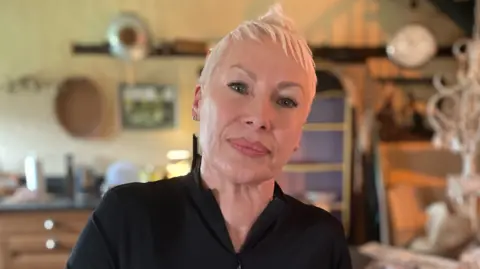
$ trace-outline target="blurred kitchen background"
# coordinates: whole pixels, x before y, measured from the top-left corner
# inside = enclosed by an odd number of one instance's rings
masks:
[[[194,135],[198,126],[191,118],[192,94],[208,48],[244,20],[260,16],[276,1],[264,0],[221,1],[217,0],[100,0],[66,1],[2,0],[0,6],[0,185],[0,269],[33,268],[61,268],[83,225],[105,190],[112,186],[129,182],[162,180],[188,172],[196,149]],[[460,39],[472,36],[474,20],[474,1],[432,0],[283,0],[283,8],[310,42],[317,64],[317,95],[304,134],[302,145],[278,180],[287,193],[332,212],[344,225],[349,242],[354,246],[373,241],[419,253],[447,257],[453,264],[474,236],[470,235],[442,244],[426,226],[433,218],[429,205],[445,201],[447,177],[462,171],[461,158],[450,151],[437,149],[432,144],[434,132],[427,119],[427,101],[437,92],[432,83],[434,75],[442,73],[455,77],[459,63],[452,53],[452,46]],[[370,254],[378,251],[364,250]]]

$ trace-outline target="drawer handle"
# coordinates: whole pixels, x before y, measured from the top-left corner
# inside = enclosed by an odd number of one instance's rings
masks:
[[[53,220],[52,219],[48,219],[44,221],[44,228],[47,230],[52,230],[54,228],[55,224]]]
[[[57,246],[57,242],[53,239],[48,239],[47,241],[46,239],[45,245],[48,250],[52,250],[56,248]]]

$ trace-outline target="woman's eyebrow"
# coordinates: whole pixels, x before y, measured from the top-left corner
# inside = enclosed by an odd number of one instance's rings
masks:
[[[277,84],[277,88],[280,90],[282,89],[295,87],[298,88],[303,89],[303,86],[299,83],[291,81],[282,81]],[[257,80],[257,77],[255,73],[249,70],[240,64],[234,64],[230,66],[230,69],[239,69],[244,72],[252,79],[255,81]]]
[[[230,66],[230,69],[239,69],[246,73],[251,79],[256,80],[257,80],[257,78],[256,74],[242,66],[241,64],[235,64]]]
[[[291,81],[283,81],[277,84],[277,86],[278,89],[283,89],[287,88],[296,87],[302,89],[303,89],[303,86],[299,83]]]

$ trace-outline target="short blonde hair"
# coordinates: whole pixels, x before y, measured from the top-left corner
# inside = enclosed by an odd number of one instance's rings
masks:
[[[199,84],[203,86],[207,84],[209,79],[214,72],[223,55],[228,48],[231,41],[236,41],[250,39],[261,42],[263,37],[267,36],[281,45],[286,55],[292,57],[306,71],[308,76],[312,78],[312,91],[315,92],[317,80],[315,72],[315,63],[310,49],[305,38],[296,31],[292,20],[284,14],[282,6],[277,3],[269,8],[266,14],[256,19],[243,22],[239,26],[224,37],[211,49],[204,66],[199,79]]]

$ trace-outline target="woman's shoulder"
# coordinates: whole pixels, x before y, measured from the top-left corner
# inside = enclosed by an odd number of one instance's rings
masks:
[[[169,205],[176,204],[174,200],[179,200],[185,197],[184,181],[186,176],[165,180],[161,180],[153,182],[141,183],[129,183],[117,186],[107,191],[99,206],[107,207],[112,209],[119,208],[124,212],[145,212],[145,210],[151,209],[158,210],[151,207],[158,207],[164,205]]]
[[[286,197],[291,209],[290,212],[290,218],[295,219],[297,224],[305,226],[313,230],[324,233],[326,231],[331,231],[330,235],[335,237],[338,236],[344,237],[344,231],[342,223],[334,216],[330,213],[323,209],[310,204],[306,204],[292,197],[288,196]]]
[[[142,183],[138,182],[134,183],[129,183],[117,186],[108,191],[113,192],[118,196],[126,199],[134,197],[148,197],[151,195],[158,196],[159,192],[164,192],[166,193],[182,191],[184,187],[184,182],[188,175],[175,178]]]

